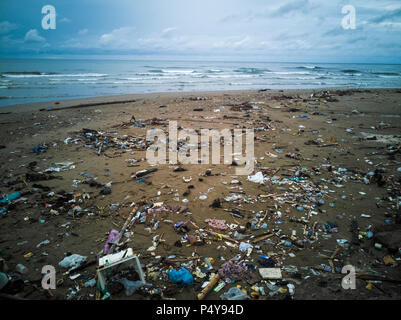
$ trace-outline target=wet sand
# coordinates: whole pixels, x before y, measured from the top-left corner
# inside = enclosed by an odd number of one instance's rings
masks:
[[[275,235],[266,242],[258,242],[246,262],[260,269],[259,254],[274,257],[282,269],[283,277],[295,285],[294,299],[401,299],[400,284],[392,280],[401,281],[400,252],[385,246],[381,249],[375,249],[376,235],[386,230],[396,242],[400,237],[400,224],[396,223],[399,210],[395,198],[400,195],[401,160],[399,151],[401,132],[401,90],[343,90],[321,91],[323,90],[279,90],[178,93],[131,95],[20,105],[1,108],[1,190],[2,194],[21,193],[26,199],[11,206],[1,219],[0,250],[11,272],[19,262],[29,269],[23,278],[30,280],[17,295],[29,299],[66,299],[70,289],[79,284],[80,290],[74,298],[96,300],[96,288],[83,288],[84,279],[72,280],[58,264],[67,253],[78,253],[93,261],[104,246],[111,229],[120,230],[135,205],[160,202],[165,204],[187,206],[191,215],[163,212],[148,218],[146,224],[135,224],[128,244],[140,258],[145,273],[153,266],[156,272],[167,270],[166,258],[173,255],[179,260],[198,254],[200,267],[204,257],[213,257],[215,268],[242,252],[210,234],[201,245],[174,246],[182,237],[166,219],[176,223],[190,220],[205,230],[205,219],[218,219],[244,227],[259,211],[268,229],[252,230],[246,228],[245,235],[255,236],[274,231]],[[157,170],[141,181],[130,176],[137,171],[152,168],[145,159],[146,150],[134,149],[128,152],[110,147],[99,155],[82,141],[65,143],[67,138],[82,138],[82,129],[98,130],[118,138],[126,135],[143,139],[150,128],[164,129],[168,120],[175,120],[184,128],[200,129],[205,128],[260,128],[255,133],[255,173],[261,171],[272,180],[262,185],[247,181],[247,176],[235,176],[235,165],[181,165],[186,171],[176,173],[174,165],[158,165]],[[367,288],[368,282],[358,277],[355,291],[341,288],[341,274],[318,270],[320,264],[329,264],[329,258],[338,247],[338,252],[332,261],[335,267],[353,265],[359,273],[385,276],[387,280]],[[46,291],[33,288],[32,283],[40,289],[41,269],[45,265],[56,266],[58,286],[51,297]],[[74,163],[75,168],[51,173],[58,178],[44,181],[26,181],[27,173],[38,173],[66,161]],[[360,243],[348,250],[338,244],[337,239],[352,240],[351,221],[355,216],[360,233],[371,230],[375,236],[371,239],[361,235]],[[194,286],[177,290],[176,299],[195,299],[205,279],[195,278]],[[80,173],[91,173],[100,185],[112,182],[110,195],[100,195],[103,187],[97,188],[81,183],[88,179]],[[307,189],[311,187],[328,192],[323,195],[324,204],[315,208]],[[50,207],[61,190],[73,194],[74,203]],[[296,230],[296,240],[309,239],[305,248],[283,246],[280,241],[290,240],[292,230]],[[169,282],[162,272],[147,280],[156,288],[164,288]],[[303,234],[304,224],[289,221],[291,217],[308,218],[307,230],[314,228],[313,238]],[[149,295],[137,293],[128,298],[123,292],[113,295],[112,299],[150,299]],[[303,171],[304,182],[277,184],[287,177],[296,177],[296,171]],[[338,233],[324,233],[323,224],[334,220],[338,226]],[[163,240],[153,252],[147,251],[155,235],[163,235]],[[240,192],[247,201],[224,201],[233,192]],[[212,291],[206,299],[218,299],[233,283],[216,293]],[[251,293],[251,287],[245,277],[235,282]],[[91,265],[78,273],[96,275],[96,266]],[[32,151],[33,147],[42,144],[48,147],[46,152],[38,154]],[[283,292],[270,297],[265,284],[266,295],[259,299],[283,299]],[[377,169],[378,174],[365,185],[363,177]],[[85,211],[72,215],[67,212],[77,204]],[[228,212],[232,209],[239,210],[245,218],[235,217]],[[190,222],[188,234],[199,235],[196,227]],[[222,208],[209,207],[215,199],[221,199]],[[389,255],[395,262],[385,265],[383,258]],[[233,239],[234,229],[221,232]],[[344,180],[344,173],[339,168],[348,168],[349,178]],[[288,266],[297,266],[297,272],[286,272]],[[139,160],[131,167],[127,165],[127,159]],[[141,119],[144,126],[132,125],[132,115],[138,124]],[[193,185],[189,195],[183,196],[189,185]],[[152,230],[156,221],[160,221],[158,230]],[[193,177],[190,183],[183,182],[183,178]],[[37,247],[45,239],[51,243]],[[199,195],[207,195],[207,200],[200,200]],[[32,253],[31,258],[23,258],[26,253]],[[211,169],[211,175],[204,175],[207,169]],[[241,184],[231,184],[232,180],[238,180]],[[82,199],[88,193],[90,199]],[[279,198],[284,194],[286,202]],[[305,206],[302,212],[297,206]],[[277,210],[283,214],[277,218]]]

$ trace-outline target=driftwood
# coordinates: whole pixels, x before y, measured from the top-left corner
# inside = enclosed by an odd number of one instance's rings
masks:
[[[171,118],[167,119],[163,119],[163,120],[167,120],[169,121],[173,120],[174,121],[191,122],[197,122],[212,123],[216,123],[216,121],[219,121],[219,123],[226,124],[232,124],[236,125],[238,123],[234,122],[226,122],[220,121],[220,119],[219,118],[210,120],[206,119],[178,119]]]
[[[220,237],[228,241],[234,242],[234,243],[238,244],[238,241],[234,239],[233,239],[228,236],[221,234],[208,230],[203,230],[206,232],[210,234],[215,236]]]
[[[317,147],[321,148],[325,147],[336,146],[340,145],[337,143],[333,143],[332,144],[328,144],[318,145]]]
[[[337,255],[340,250],[340,248],[337,248],[332,255],[331,254],[330,260],[333,260]]]
[[[269,234],[257,237],[257,238],[252,241],[252,243],[256,243],[262,241],[271,237],[274,236],[274,233],[269,233]]]
[[[124,101],[118,101],[104,102],[90,103],[86,104],[82,104],[71,106],[64,107],[51,109],[46,111],[54,111],[70,109],[82,108],[86,107],[99,106],[110,105],[114,104],[118,104],[133,103],[139,101],[137,100],[126,100]]]
[[[219,273],[217,273],[210,281],[208,285],[197,295],[198,300],[203,300],[204,298],[211,290],[216,284],[219,281],[220,277]]]

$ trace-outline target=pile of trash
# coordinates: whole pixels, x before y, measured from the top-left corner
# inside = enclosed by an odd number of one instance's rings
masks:
[[[82,142],[86,148],[90,148],[95,150],[97,155],[105,154],[106,156],[108,155],[112,157],[117,155],[121,153],[129,153],[135,150],[145,150],[148,146],[148,142],[142,137],[135,137],[128,135],[118,136],[118,133],[114,132],[105,132],[89,129],[82,129],[80,133],[80,137],[75,139],[70,137],[65,139],[64,142],[66,144],[76,144]],[[114,153],[110,155],[106,151],[113,151]]]
[[[29,202],[29,196],[36,196],[35,202],[40,208],[40,223],[59,215],[71,220],[58,227],[66,229],[58,235],[60,240],[73,234],[68,230],[71,223],[85,216],[102,219],[106,208],[117,214],[120,207],[129,208],[128,216],[115,215],[125,220],[121,229],[115,221],[96,242],[95,257],[67,251],[57,264],[63,270],[62,277],[73,281],[66,296],[68,300],[80,299],[83,291],[101,301],[123,295],[136,298],[171,300],[189,296],[200,300],[208,298],[227,300],[270,299],[295,299],[298,288],[308,285],[308,281],[318,282],[320,287],[336,291],[326,280],[331,276],[340,276],[351,257],[360,254],[373,256],[374,264],[396,269],[401,259],[401,183],[400,168],[394,173],[381,163],[375,164],[368,158],[382,152],[392,160],[400,153],[399,137],[376,136],[376,141],[369,135],[361,134],[364,140],[394,143],[366,154],[365,162],[371,166],[369,170],[333,164],[329,158],[317,166],[300,165],[298,161],[309,160],[298,150],[291,152],[284,151],[285,147],[275,145],[272,152],[263,151],[272,163],[279,158],[293,163],[277,168],[262,167],[259,159],[255,159],[256,170],[246,177],[241,178],[225,173],[213,174],[211,169],[199,174],[198,181],[203,183],[207,179],[216,179],[194,198],[202,204],[179,198],[179,193],[171,187],[168,200],[160,200],[160,190],[155,197],[144,197],[138,202],[109,204],[105,207],[98,207],[94,201],[98,195],[104,198],[112,193],[112,182],[102,184],[90,172],[80,172],[72,186],[89,185],[91,192],[76,192],[54,191],[38,182],[62,178],[52,174],[75,169],[76,164],[69,161],[59,162],[41,171],[35,169],[37,163],[29,163],[26,174],[3,185],[7,187],[24,183],[28,191],[17,191],[2,195],[0,202],[0,216],[6,218],[19,204]],[[83,128],[76,137],[63,140],[66,145],[81,144],[101,155],[112,158],[135,151],[146,151],[152,144],[142,136],[123,135]],[[372,217],[372,210],[361,211],[357,217],[336,209],[342,204],[348,207],[354,199],[364,201],[367,197],[362,188],[368,186],[381,188],[374,200],[378,208],[387,208],[381,225],[366,224]],[[0,292],[12,294],[22,290],[27,269],[21,262],[10,272],[3,257],[0,261]],[[372,270],[370,265],[364,263],[358,270],[357,278],[366,282],[366,289],[370,290],[381,281],[400,283],[385,274]],[[191,175],[176,177],[187,169],[181,166],[168,168],[180,183],[188,184],[184,196],[189,195],[196,181]],[[137,171],[130,176],[136,187],[146,188],[148,175],[157,173],[157,167]],[[326,263],[300,266],[291,264],[291,259],[306,253],[323,258]],[[137,122],[134,118],[120,127],[144,128],[151,125],[166,126],[166,121],[158,118]],[[304,102],[335,102],[334,94],[328,91],[312,93]],[[335,137],[324,139],[320,136],[304,143],[317,148],[340,145]],[[253,121],[256,131],[277,130],[276,125],[268,116]],[[261,109],[254,102],[229,105],[232,111],[244,112],[248,115]],[[216,185],[217,177],[230,180],[221,182],[226,191],[218,198],[208,197]],[[212,211],[212,215],[205,219],[197,219],[193,213],[204,208]],[[48,150],[47,145],[38,145],[31,150],[39,156]],[[39,248],[54,244],[53,240],[46,239],[34,245]],[[279,95],[270,100],[302,99],[298,97]],[[350,185],[359,187],[353,194],[342,192]],[[140,160],[126,159],[127,167],[135,167]],[[305,133],[305,126],[297,126],[295,135]],[[24,253],[24,259],[32,258],[33,252]],[[288,113],[300,112],[299,108],[289,108]],[[136,241],[136,237],[145,237],[140,246]],[[185,140],[179,140],[178,151],[183,147]],[[25,222],[38,222],[27,215]],[[329,249],[323,250],[322,242],[329,243]],[[256,141],[266,141],[264,137],[257,137]],[[199,145],[192,145],[193,150],[199,150]],[[197,108],[192,111],[202,112],[204,108]],[[200,255],[208,249],[208,255]],[[308,117],[293,117],[298,120]]]

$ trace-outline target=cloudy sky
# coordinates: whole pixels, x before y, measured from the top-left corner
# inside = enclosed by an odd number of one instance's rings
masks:
[[[220,59],[309,62],[352,62],[401,63],[401,1],[372,0],[352,1],[283,0],[279,1],[260,0],[83,0],[2,0],[0,6],[0,57],[7,57],[144,57],[174,57]],[[43,30],[42,25],[42,8],[46,5],[52,5],[56,10],[56,29]],[[347,4],[355,7],[355,29],[345,29],[341,26],[344,15],[341,10]]]

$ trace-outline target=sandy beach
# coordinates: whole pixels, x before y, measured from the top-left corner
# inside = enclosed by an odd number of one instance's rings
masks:
[[[110,231],[121,229],[133,210],[145,211],[152,207],[143,223],[138,221],[129,228],[130,236],[121,238],[120,249],[131,248],[139,257],[147,282],[152,288],[143,288],[128,297],[122,287],[114,286],[110,299],[160,299],[195,300],[211,273],[217,273],[222,264],[239,255],[249,268],[236,279],[228,279],[220,292],[210,291],[205,299],[217,299],[230,288],[240,285],[252,299],[279,300],[287,298],[293,284],[293,299],[401,299],[400,249],[401,245],[400,203],[401,161],[400,155],[401,129],[401,89],[332,89],[320,90],[277,90],[142,94],[34,103],[0,108],[1,194],[8,195],[19,192],[18,198],[2,203],[0,243],[1,256],[10,272],[20,263],[28,269],[19,277],[27,281],[10,294],[26,299],[99,299],[104,295],[95,287],[85,287],[84,283],[96,276],[98,256],[105,246]],[[262,184],[249,181],[247,176],[235,176],[235,164],[150,165],[146,159],[146,132],[153,127],[167,131],[169,121],[176,121],[181,128],[202,129],[255,129],[255,167],[252,175],[261,172],[267,181]],[[166,272],[171,265],[178,270],[184,265],[192,271],[193,285],[181,288],[171,284]],[[78,271],[66,274],[67,269],[60,267],[58,263],[71,253],[86,256],[89,263]],[[43,265],[56,267],[57,289],[50,292],[41,288]],[[282,279],[273,285],[259,276],[259,269],[267,267],[267,260],[261,256],[270,257],[270,265],[281,269]],[[341,284],[341,268],[352,265],[357,273],[355,289],[345,290]],[[206,219],[225,220],[224,229],[213,228]],[[100,151],[89,137],[108,141]],[[138,171],[158,169],[140,178],[133,177]],[[213,270],[205,270],[204,258],[211,258]],[[240,243],[251,245],[252,250],[241,252]],[[267,239],[257,240],[262,235],[269,235]],[[181,221],[183,226],[174,228]]]

